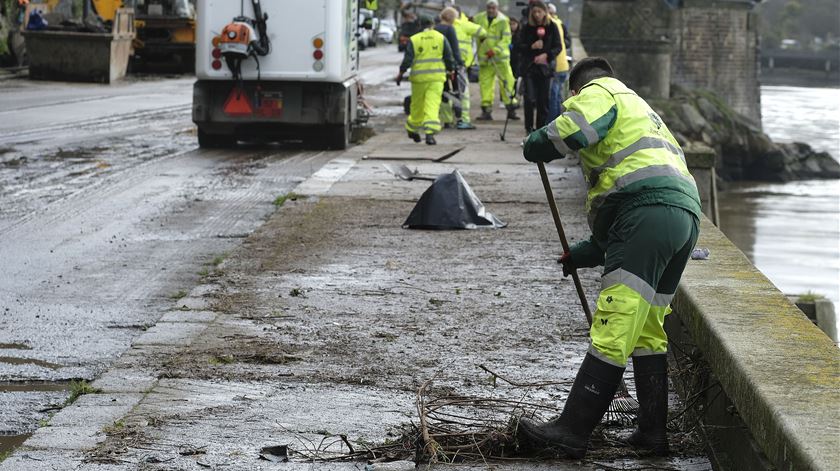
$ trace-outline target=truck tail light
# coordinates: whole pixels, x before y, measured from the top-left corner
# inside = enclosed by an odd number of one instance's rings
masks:
[[[220,70],[222,67],[222,62],[218,59],[214,60],[213,59],[211,66],[214,70]]]
[[[324,41],[322,37],[317,37],[313,39],[312,43],[315,49],[312,55],[315,61],[312,68],[317,72],[321,72],[324,68],[324,64],[322,60],[324,57],[324,53],[322,49],[324,45]]]
[[[218,48],[214,48],[212,51],[212,57],[215,59],[220,59],[222,55],[221,52],[222,51]]]

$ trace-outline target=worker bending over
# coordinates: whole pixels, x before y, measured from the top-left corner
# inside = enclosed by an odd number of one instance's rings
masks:
[[[416,142],[421,142],[420,132],[424,132],[426,144],[436,145],[434,135],[440,131],[439,111],[445,82],[449,73],[454,72],[457,66],[451,49],[443,35],[433,29],[434,23],[432,18],[424,16],[420,20],[422,31],[410,37],[396,81],[400,83],[407,69],[411,69],[410,79],[412,91],[410,113],[405,126],[409,137]]]
[[[492,109],[494,101],[496,79],[499,79],[502,91],[501,95],[502,101],[505,105],[510,119],[518,119],[515,112],[517,105],[515,94],[515,82],[510,63],[510,54],[511,34],[509,20],[499,9],[497,0],[488,0],[486,4],[486,11],[477,13],[472,20],[486,31],[486,38],[478,45],[479,78],[482,113],[478,120],[492,120]]]
[[[585,455],[589,436],[606,411],[621,381],[628,358],[633,357],[635,382],[639,402],[638,427],[627,441],[641,451],[664,455],[669,452],[666,432],[668,387],[666,354],[669,343],[662,325],[682,274],[698,236],[700,202],[694,179],[688,171],[682,150],[664,123],[645,101],[616,78],[609,63],[604,58],[592,57],[581,60],[570,72],[571,97],[564,103],[566,111],[555,120],[529,136],[524,147],[524,157],[531,162],[547,162],[573,153],[579,156],[588,191],[586,206],[592,237],[575,245],[561,257],[564,274],[576,268],[604,265],[602,281],[590,332],[591,343],[560,417],[542,424],[523,418],[520,422],[518,432],[520,442],[531,446],[556,448],[577,459]]]

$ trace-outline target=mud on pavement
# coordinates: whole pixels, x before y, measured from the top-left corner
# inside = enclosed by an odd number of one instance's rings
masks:
[[[452,231],[409,231],[399,227],[425,184],[394,181],[375,160],[360,161],[328,196],[291,199],[204,280],[207,284],[174,305],[163,321],[191,323],[210,319],[199,335],[180,348],[150,348],[154,344],[136,346],[116,366],[119,371],[144,371],[150,382],[141,402],[104,429],[106,438],[87,452],[72,454],[77,462],[109,469],[199,469],[205,467],[253,469],[275,466],[258,458],[261,447],[288,444],[292,462],[281,468],[310,467],[306,459],[348,452],[347,443],[358,449],[399,442],[409,424],[417,424],[416,395],[423,382],[434,379],[432,392],[543,404],[543,418],[550,407],[560,407],[588,346],[587,329],[571,284],[560,280],[550,220],[539,200],[541,187],[524,187],[524,174],[538,182],[536,170],[524,165],[495,165],[416,163],[423,170],[460,168],[489,209],[510,225],[504,230]],[[644,469],[711,469],[690,430],[674,429],[670,435],[674,451],[670,460],[643,459],[615,442],[631,428],[616,425],[599,428],[593,439],[593,449],[585,462],[554,461],[550,469]],[[576,206],[579,188],[558,189],[573,239],[585,236],[585,221]],[[481,364],[514,382],[557,382],[545,387],[515,387],[479,368]],[[590,270],[582,276],[588,293],[597,291],[598,273]],[[322,463],[314,469],[358,469],[358,463]],[[567,167],[551,166],[555,181],[571,181]],[[415,450],[410,445],[390,458],[413,459]],[[515,469],[540,469],[539,463],[520,463]],[[672,396],[672,408],[681,407]]]
[[[204,267],[199,285],[180,293],[157,324],[150,326],[94,384],[101,392],[83,396],[55,416],[1,466],[0,470],[53,469],[363,469],[364,462],[312,462],[313,457],[400,443],[418,422],[416,403],[418,389],[432,378],[430,396],[456,395],[537,404],[544,418],[561,405],[588,346],[587,328],[571,283],[561,279],[556,260],[560,251],[535,168],[521,160],[514,130],[505,145],[498,142],[499,121],[470,133],[443,133],[438,150],[461,148],[444,162],[434,162],[434,150],[405,144],[398,120],[389,114],[375,127],[383,133],[341,157],[347,172],[325,195],[278,198],[282,206],[236,250]],[[399,181],[383,168],[391,154],[423,174],[439,174],[458,168],[491,212],[510,225],[505,229],[470,231],[408,231],[401,224],[428,183]],[[549,461],[492,464],[494,469],[711,469],[689,427],[675,427],[670,436],[674,453],[670,459],[643,459],[614,442],[628,427],[610,426],[597,429],[587,462]],[[548,166],[570,239],[588,236],[580,206],[584,192],[574,161]],[[259,458],[261,448],[288,444],[290,463],[276,464]],[[378,94],[388,110],[398,109],[402,93],[391,88]],[[598,292],[599,272],[587,271],[581,277],[588,294]],[[516,387],[482,369],[479,364],[517,383],[555,383],[540,387]],[[413,459],[415,452],[410,442],[387,458]],[[463,463],[459,469],[488,469],[482,459]],[[508,411],[489,411],[490,417],[505,423]],[[673,396],[670,403],[675,414],[682,407]]]

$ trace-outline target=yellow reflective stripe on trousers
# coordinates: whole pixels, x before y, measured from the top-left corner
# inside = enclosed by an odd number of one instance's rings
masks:
[[[625,148],[611,155],[605,163],[592,169],[590,173],[590,185],[594,187],[600,175],[605,169],[615,167],[628,157],[636,152],[647,149],[665,149],[677,156],[685,163],[685,158],[682,150],[670,142],[662,138],[646,136],[639,139]]]
[[[675,294],[656,293],[653,298],[651,304],[652,306],[665,307],[669,306],[675,295]]]
[[[588,220],[590,227],[593,227],[595,218],[600,207],[609,196],[619,191],[626,186],[641,180],[654,177],[667,176],[677,177],[689,182],[696,188],[696,184],[694,180],[690,175],[686,175],[679,169],[670,165],[654,165],[643,167],[630,173],[623,175],[615,180],[612,187],[594,197],[588,204],[589,208]]]
[[[601,291],[614,286],[621,284],[630,288],[643,297],[649,304],[653,304],[653,300],[656,294],[656,289],[640,277],[626,270],[620,268],[603,275],[601,282]]]

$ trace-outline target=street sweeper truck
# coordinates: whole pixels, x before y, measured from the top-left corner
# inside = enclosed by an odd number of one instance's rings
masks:
[[[197,0],[196,80],[194,87],[192,117],[198,128],[198,139],[200,147],[228,147],[240,140],[281,141],[291,140],[314,142],[332,148],[344,149],[348,144],[352,127],[357,117],[358,54],[357,50],[358,0]]]

